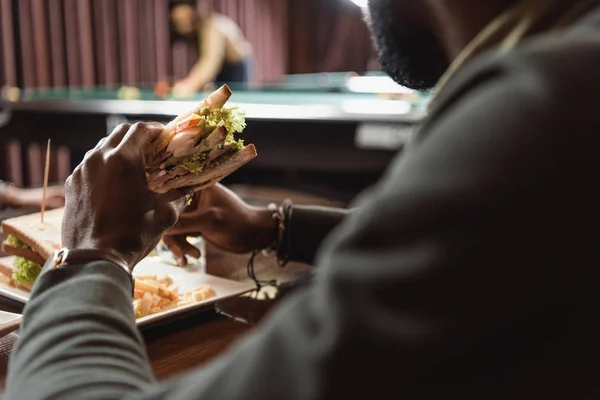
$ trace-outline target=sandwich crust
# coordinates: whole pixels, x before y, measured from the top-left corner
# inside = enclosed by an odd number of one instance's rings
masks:
[[[62,208],[45,212],[44,224],[41,223],[40,213],[32,214],[9,219],[2,221],[2,230],[5,234],[14,236],[32,248],[32,250],[45,260],[51,257],[55,250],[60,249],[62,240],[61,235],[62,220],[64,212]]]
[[[0,274],[4,278],[1,280],[12,286],[28,291],[30,291],[32,287],[32,284],[23,284],[15,281],[12,276],[14,271],[15,256],[6,257],[0,258]]]
[[[41,255],[30,249],[14,246],[4,240],[1,245],[2,252],[8,255],[14,256],[21,257],[39,264],[44,265],[46,261]]]
[[[226,176],[232,173],[256,157],[257,153],[254,145],[251,144],[231,155],[220,163],[205,170],[199,173],[190,173],[170,181],[156,190],[160,193],[165,193],[171,190],[186,187],[190,187],[197,191],[203,188],[210,186],[209,182],[215,184]]]

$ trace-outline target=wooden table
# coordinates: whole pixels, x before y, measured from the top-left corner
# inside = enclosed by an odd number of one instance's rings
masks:
[[[214,310],[201,313],[163,326],[152,328],[142,332],[146,341],[148,354],[154,371],[159,381],[200,366],[224,351],[237,339],[252,330],[276,303],[280,300],[281,295],[269,300],[267,288],[256,296],[234,298],[217,304]],[[207,251],[207,272],[213,275],[241,281],[248,279],[246,273],[247,256],[236,256],[223,253],[208,246]],[[255,263],[255,270],[260,279],[276,279],[280,282],[289,281],[300,274],[306,274],[308,267],[292,263],[283,269],[279,268],[272,259],[258,258]],[[0,339],[0,389],[4,388],[8,361],[12,349],[18,337],[17,332]],[[21,312],[22,306],[0,299],[0,310],[14,312]]]
[[[145,338],[149,357],[154,371],[158,379],[164,379],[200,366],[227,349],[233,342],[253,329],[275,304],[281,300],[282,293],[275,294],[267,288],[254,297],[240,297],[218,303],[213,311],[206,312],[142,332]],[[328,206],[342,206],[326,199],[301,193],[281,190],[243,186],[230,187],[248,203],[258,206],[265,206],[270,202],[279,203],[288,198],[296,204],[308,204]],[[207,272],[212,275],[239,281],[249,281],[246,270],[249,255],[240,256],[228,254],[207,245]],[[255,272],[260,280],[276,280],[280,283],[292,281],[307,274],[309,266],[291,263],[283,269],[278,267],[274,259],[259,255],[255,261]],[[0,390],[4,388],[8,361],[11,351],[18,337],[17,332],[0,339]],[[22,313],[22,306],[0,298],[0,310]],[[270,299],[264,296],[275,297]]]

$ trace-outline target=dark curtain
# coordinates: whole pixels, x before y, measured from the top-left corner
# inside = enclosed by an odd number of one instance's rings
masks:
[[[107,86],[151,84],[168,77],[183,77],[198,59],[198,44],[170,40],[169,0],[0,0],[0,84],[25,87]],[[284,74],[346,71],[364,72],[374,55],[368,31],[359,9],[346,0],[196,0],[199,5],[203,4],[234,19],[240,26],[254,48],[254,80],[258,82],[278,81]]]
[[[198,59],[198,44],[170,40],[169,0],[0,0],[0,48],[2,52],[0,72],[0,83],[22,87],[107,86],[151,84],[161,79],[184,76]],[[254,78],[258,81],[275,81],[287,72],[287,0],[199,0],[206,1],[212,9],[230,17],[238,23],[253,46],[255,51]]]
[[[290,45],[289,60],[291,73],[339,72],[352,71],[359,73],[365,72],[376,56],[367,26],[364,21],[361,10],[346,0],[306,0],[302,2],[294,2],[290,4],[290,14],[294,16],[290,21]]]

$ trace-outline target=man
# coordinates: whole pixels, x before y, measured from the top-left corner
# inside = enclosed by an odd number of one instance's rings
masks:
[[[416,140],[375,187],[356,202],[357,209],[322,243],[317,258],[318,273],[313,286],[288,298],[259,329],[209,366],[161,386],[154,383],[130,305],[131,283],[124,270],[105,260],[46,271],[37,283],[25,313],[20,342],[12,356],[6,398],[253,399],[379,398],[436,399],[594,399],[600,395],[594,364],[600,355],[597,278],[595,272],[600,264],[597,240],[599,194],[595,191],[600,105],[594,98],[600,87],[600,42],[599,37],[600,7],[591,2],[568,0],[479,0],[370,0],[369,19],[385,68],[398,82],[422,88],[433,84],[450,61],[454,60]],[[141,149],[161,128],[141,125],[129,130],[121,128],[90,154],[68,182],[64,242],[67,247],[112,252],[133,266],[173,223],[183,204],[150,193],[145,185]],[[216,195],[211,217],[203,223],[230,223]],[[212,240],[224,242],[236,236],[223,229],[219,238],[212,232]],[[97,194],[90,200],[85,191],[88,186]]]
[[[252,47],[246,39],[238,25],[232,20],[226,16],[210,11],[205,4],[198,12],[192,4],[185,2],[180,2],[171,10],[171,19],[175,32],[185,38],[199,38],[200,48],[200,58],[187,77],[177,82],[172,89],[175,96],[185,97],[204,89],[206,85],[216,83],[248,83],[250,78],[250,60],[252,53]]]
[[[35,188],[29,189],[19,188],[8,182],[0,180],[0,220],[16,215],[27,209],[34,208],[39,209],[41,206],[42,196],[43,192],[41,188]],[[53,186],[48,188],[46,195],[46,205],[50,208],[61,207],[64,203],[64,191],[62,187],[55,187]],[[10,120],[10,110],[6,106],[2,96],[0,94],[0,128],[4,127]]]

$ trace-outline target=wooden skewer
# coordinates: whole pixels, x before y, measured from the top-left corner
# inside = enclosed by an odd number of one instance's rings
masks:
[[[44,178],[43,189],[43,193],[41,205],[41,223],[44,223],[44,215],[46,203],[47,191],[48,181],[49,177],[50,157],[50,151],[51,139],[48,139],[45,164]]]

